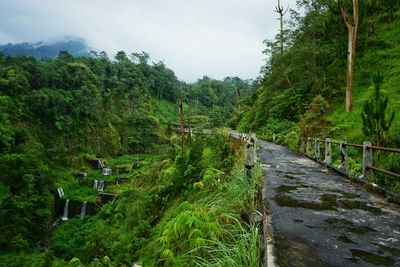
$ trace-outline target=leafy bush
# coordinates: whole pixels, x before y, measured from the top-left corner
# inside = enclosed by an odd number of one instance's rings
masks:
[[[395,113],[391,112],[389,115],[387,110],[388,106],[388,97],[381,96],[381,86],[383,82],[384,78],[378,73],[373,79],[375,87],[374,90],[374,96],[371,100],[366,102],[363,109],[362,118],[363,125],[362,129],[365,135],[376,145],[380,146],[385,144],[388,140],[388,133],[392,125],[394,119]]]
[[[301,117],[299,124],[301,133],[306,137],[319,136],[323,136],[325,131],[326,131],[330,124],[330,121],[327,119],[326,114],[328,110],[329,106],[328,102],[320,95],[314,96],[314,98],[305,113]]]
[[[223,236],[225,232],[221,225],[221,221],[225,215],[213,208],[208,208],[204,206],[191,204],[184,202],[178,209],[183,210],[177,216],[167,223],[163,229],[162,234],[158,239],[163,248],[162,254],[166,262],[177,264],[181,261],[180,256],[184,255],[193,249],[198,249],[205,246],[211,242],[209,241],[217,240]],[[198,250],[198,255],[203,255],[207,252]]]

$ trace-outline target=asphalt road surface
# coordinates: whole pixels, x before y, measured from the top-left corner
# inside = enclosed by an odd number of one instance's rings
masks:
[[[260,155],[266,183],[265,204],[270,213],[274,237],[275,255],[277,266],[400,266],[400,209],[398,205],[386,203],[384,198],[369,192],[360,185],[352,182],[330,171],[323,166],[301,155],[291,152],[284,147],[260,140]]]

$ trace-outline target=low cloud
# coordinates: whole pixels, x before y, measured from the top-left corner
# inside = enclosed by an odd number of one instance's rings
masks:
[[[144,51],[149,53],[153,61],[163,61],[174,70],[179,79],[191,82],[205,75],[220,79],[229,76],[238,76],[245,79],[257,77],[265,56],[262,53],[264,39],[271,39],[278,31],[279,24],[274,9],[275,1],[267,0],[233,0],[229,1],[215,0],[192,1],[186,0],[151,0],[147,1],[133,0],[56,0],[14,0],[0,3],[0,43],[29,41],[34,42],[66,35],[72,35],[84,38],[90,46],[98,50],[104,50],[111,56],[121,49],[128,53]],[[295,0],[280,1],[293,7]]]

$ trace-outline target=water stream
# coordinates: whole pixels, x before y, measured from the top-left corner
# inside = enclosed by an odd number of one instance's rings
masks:
[[[80,215],[81,217],[85,217],[86,213],[87,201],[83,201],[83,202]]]
[[[64,220],[68,220],[68,215],[69,203],[69,199],[67,199],[65,203],[63,214],[62,219],[62,220],[66,221]]]

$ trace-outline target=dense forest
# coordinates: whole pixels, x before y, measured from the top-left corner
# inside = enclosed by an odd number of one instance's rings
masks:
[[[194,130],[221,126],[227,120],[242,96],[252,94],[252,83],[235,78],[227,78],[221,81],[205,77],[192,84],[179,81],[172,70],[168,69],[163,62],[150,63],[149,55],[143,52],[129,55],[121,51],[112,60],[104,53],[92,52],[89,56],[73,57],[67,52],[61,52],[56,59],[39,59],[21,56],[15,57],[0,55],[0,164],[2,171],[0,183],[1,251],[10,253],[0,260],[7,265],[23,266],[32,261],[32,266],[53,263],[53,257],[61,257],[60,264],[67,263],[74,258],[89,263],[96,258],[110,257],[112,263],[125,264],[143,257],[144,253],[136,254],[138,250],[151,241],[151,228],[158,224],[169,204],[184,202],[186,197],[174,202],[183,192],[193,190],[193,182],[205,190],[213,190],[214,181],[202,182],[202,175],[210,179],[210,168],[220,172],[234,165],[233,161],[223,161],[229,154],[223,143],[201,138],[195,139],[183,158],[178,157],[181,153],[174,134],[179,124],[178,97],[184,99],[185,125],[190,118]],[[86,201],[94,203],[98,190],[90,187],[101,174],[91,169],[89,161],[95,159],[106,159],[106,166],[123,170],[128,168],[127,175],[112,174],[105,184],[114,184],[121,179],[129,180],[132,186],[110,186],[109,190],[120,198],[116,206],[104,207],[97,216],[86,220],[75,219],[58,226],[49,241],[49,234],[67,199],[71,208]],[[121,235],[120,252],[97,239],[111,240],[101,235],[106,232],[111,236],[121,234],[119,228],[131,233]],[[185,209],[203,213],[206,207],[187,204]],[[123,216],[103,229],[98,225],[116,217]],[[84,182],[74,177],[84,172],[88,177]],[[66,195],[58,198],[55,188],[62,188]],[[134,231],[130,227],[134,221],[138,223]],[[80,237],[72,237],[78,228]],[[137,214],[142,214],[142,223],[138,221]],[[40,251],[51,249],[46,254]],[[87,231],[92,231],[92,235],[86,235]],[[72,239],[66,239],[66,235],[71,235]],[[216,143],[210,147],[209,142]]]
[[[205,76],[192,83],[183,82],[162,62],[152,62],[147,52],[128,54],[121,50],[111,59],[104,51],[76,57],[65,51],[60,51],[55,59],[0,54],[0,222],[0,266],[136,266],[260,266],[260,230],[251,218],[251,212],[259,208],[261,169],[256,165],[252,179],[245,178],[243,143],[228,136],[230,129],[256,133],[259,138],[275,141],[297,151],[301,137],[331,138],[360,144],[367,140],[378,146],[400,147],[400,2],[391,0],[298,0],[296,8],[287,9],[279,1],[274,11],[280,16],[281,28],[275,39],[265,41],[265,64],[258,78],[253,81],[230,77],[220,80]],[[385,158],[379,153],[373,156],[377,166],[400,174],[400,157],[392,152]],[[359,175],[362,167],[360,151],[349,150],[349,169],[352,174]],[[374,182],[400,193],[400,182],[383,175],[374,175]],[[185,136],[178,132],[183,128],[190,128],[194,131]],[[333,158],[334,164],[340,163],[340,158]]]
[[[261,76],[255,83],[256,93],[244,99],[230,121],[230,126],[244,132],[253,131],[271,141],[272,135],[276,133],[277,141],[290,146],[293,150],[297,150],[298,138],[305,137],[332,138],[358,144],[368,140],[374,144],[395,147],[400,145],[399,135],[400,131],[399,57],[400,25],[399,9],[400,5],[399,1],[381,0],[359,1],[359,18],[355,58],[352,111],[347,113],[345,102],[346,96],[348,65],[348,30],[341,10],[351,13],[350,19],[354,22],[352,1],[315,0],[311,1],[297,1],[299,11],[291,10],[286,15],[282,35],[278,34],[274,40],[266,40],[264,52],[268,57]],[[400,173],[400,160],[397,154],[389,154],[388,160],[376,159],[386,169]],[[392,179],[377,178],[377,182],[388,186],[396,191],[400,189],[400,184]],[[368,116],[374,121],[371,125],[363,124],[363,117]],[[360,170],[360,163],[352,162],[351,169],[355,172]],[[350,157],[360,159],[360,155],[354,152]]]

